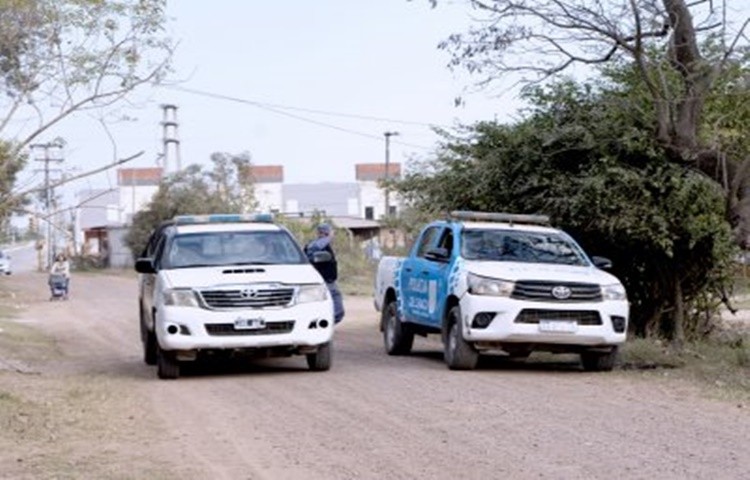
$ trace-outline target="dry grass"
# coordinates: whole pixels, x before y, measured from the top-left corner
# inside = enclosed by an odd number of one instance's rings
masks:
[[[712,396],[740,401],[745,403],[750,402],[750,335],[744,330],[729,328],[699,342],[691,343],[678,350],[658,340],[638,339],[629,340],[621,352],[621,369],[626,370],[651,370],[659,372],[669,371],[671,377],[689,381],[709,391]]]

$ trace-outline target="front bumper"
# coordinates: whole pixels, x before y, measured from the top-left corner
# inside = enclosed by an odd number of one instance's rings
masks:
[[[573,302],[538,302],[501,297],[481,296],[466,294],[460,301],[465,340],[470,342],[505,343],[547,344],[591,346],[611,346],[623,344],[626,340],[629,309],[628,301]],[[475,318],[480,313],[491,319],[485,328],[478,328],[474,322]],[[598,316],[599,323],[592,320]],[[535,317],[544,319],[535,322]]]
[[[333,336],[334,326],[331,301],[295,305],[288,308],[270,309],[218,311],[189,307],[163,306],[157,311],[155,329],[160,347],[165,350],[193,351],[198,350],[247,349],[285,347],[313,347],[329,342]],[[265,323],[265,328],[245,329],[235,328],[235,322],[241,319],[260,319]]]

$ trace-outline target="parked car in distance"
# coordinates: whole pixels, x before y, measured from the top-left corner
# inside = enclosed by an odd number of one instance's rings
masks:
[[[7,252],[0,250],[0,274],[8,275],[12,275],[12,269],[11,256]]]

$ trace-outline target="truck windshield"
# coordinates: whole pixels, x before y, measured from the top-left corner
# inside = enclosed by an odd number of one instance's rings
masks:
[[[467,229],[461,233],[461,255],[468,260],[491,261],[508,261],[515,262],[561,264],[568,265],[586,266],[590,264],[582,250],[574,241],[565,235],[557,233],[494,229]]]
[[[171,241],[167,248],[163,257],[163,268],[186,268],[202,266],[289,264],[301,264],[307,261],[297,244],[289,234],[283,231],[246,231],[242,232],[205,232],[176,235]]]

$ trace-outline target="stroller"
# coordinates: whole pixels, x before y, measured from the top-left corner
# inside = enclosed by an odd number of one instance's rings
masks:
[[[66,300],[68,299],[68,281],[64,274],[53,273],[49,275],[48,285],[49,283],[51,295],[50,300],[51,301],[59,299]]]

